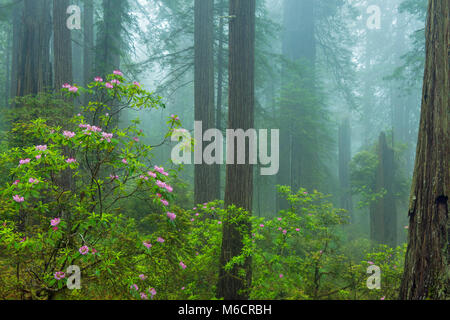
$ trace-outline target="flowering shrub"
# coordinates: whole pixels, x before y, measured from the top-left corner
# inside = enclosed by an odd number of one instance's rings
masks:
[[[127,198],[139,198],[152,203],[163,212],[170,206],[173,189],[169,182],[169,174],[164,168],[151,164],[151,147],[138,142],[142,132],[137,129],[136,122],[124,129],[118,129],[112,122],[115,113],[126,108],[137,109],[151,109],[163,106],[160,99],[142,89],[138,83],[128,84],[119,71],[109,76],[106,85],[99,77],[85,89],[65,84],[62,89],[68,97],[76,98],[82,93],[91,95],[95,98],[82,108],[82,112],[70,119],[71,128],[64,128],[48,125],[46,120],[41,118],[20,124],[16,130],[36,143],[29,146],[11,148],[0,156],[0,163],[3,169],[8,171],[11,181],[0,188],[0,242],[2,258],[8,257],[7,271],[16,273],[14,284],[22,296],[26,295],[35,298],[49,298],[64,287],[66,279],[64,272],[67,266],[75,264],[80,266],[87,279],[93,275],[104,277],[105,272],[112,276],[114,268],[121,267],[125,249],[138,252],[137,245],[141,243],[139,235],[133,231],[133,221],[123,217],[121,206]],[[169,119],[168,133],[180,125],[179,119]]]
[[[64,84],[62,106],[72,99],[88,95],[91,99],[77,115],[62,119],[59,124],[44,117],[18,122],[12,132],[20,138],[12,140],[21,147],[10,147],[0,155],[0,169],[7,178],[0,187],[0,298],[9,299],[135,299],[144,300],[167,299],[215,299],[219,273],[219,260],[224,226],[248,219],[249,213],[234,207],[225,208],[222,201],[199,204],[188,210],[180,207],[187,199],[174,195],[181,186],[175,172],[152,162],[152,147],[142,143],[144,136],[136,120],[121,130],[117,124],[118,113],[125,109],[152,109],[164,106],[159,98],[146,91],[136,82],[128,83],[119,70],[104,79],[97,77],[85,88],[70,84]],[[352,249],[345,242],[341,227],[347,223],[346,211],[334,208],[326,196],[316,191],[308,192],[303,188],[294,194],[288,187],[280,187],[291,207],[270,218],[249,217],[251,224],[239,228],[244,244],[241,254],[232,258],[224,269],[241,268],[247,257],[252,257],[253,280],[250,295],[252,299],[395,299],[403,266],[404,248],[372,250],[362,242]],[[377,264],[382,270],[382,290],[369,290],[366,286],[367,266]],[[67,269],[72,264],[81,268],[81,290],[67,290],[66,285],[70,276]],[[167,121],[166,139],[181,126],[179,117],[173,114]],[[55,103],[60,100],[40,96],[19,101],[42,107],[41,99]],[[360,253],[360,257],[350,256],[349,251]]]

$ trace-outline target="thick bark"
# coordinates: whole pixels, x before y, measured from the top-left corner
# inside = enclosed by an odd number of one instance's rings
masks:
[[[353,208],[352,197],[351,193],[350,184],[350,179],[349,166],[351,159],[351,133],[350,122],[349,118],[345,118],[342,122],[339,128],[339,171],[340,193],[340,202],[341,208],[346,209],[351,215]]]
[[[69,0],[53,0],[53,23],[54,37],[53,41],[54,55],[54,86],[57,91],[66,83],[72,83],[73,80],[72,75],[72,48],[71,33],[66,24],[66,18],[67,16],[66,11],[69,5]]]
[[[195,120],[202,122],[203,131],[213,128],[215,124],[214,103],[214,67],[213,32],[214,30],[213,17],[214,0],[196,0],[195,3],[195,99]],[[209,165],[204,163],[195,165],[194,190],[196,204],[212,201],[216,198],[217,194],[216,170],[219,165]],[[203,142],[202,151],[209,142]]]
[[[448,117],[450,105],[450,73],[449,62],[450,32],[449,28],[450,0],[429,0],[426,32],[426,57],[422,104],[421,116],[415,166],[410,198],[408,247],[406,255],[404,274],[399,297],[403,299],[413,300],[420,299],[450,299],[450,253],[448,244],[450,231],[450,226],[448,216],[448,195],[450,184],[450,176],[448,164],[449,150],[449,129]]]
[[[255,0],[230,0],[229,61],[229,107],[228,128],[247,130],[254,127],[254,106],[255,102],[254,91],[254,76],[255,68],[254,64],[255,50]],[[244,232],[250,235],[249,220],[244,218],[238,224],[232,223],[227,219],[223,224],[223,235],[220,262],[220,267],[218,290],[218,296],[229,300],[249,298],[249,289],[251,285],[251,258],[246,258],[243,266],[235,266],[231,271],[227,272],[223,268],[232,257],[240,255],[243,247],[243,240]],[[246,152],[246,164],[241,165],[231,164],[226,166],[225,204],[227,208],[232,205],[247,210],[250,214],[252,210],[253,188],[253,167],[249,162],[248,152]],[[234,152],[235,158],[233,163],[237,163],[237,149],[235,143]],[[239,273],[240,268],[246,272],[243,278]],[[235,210],[231,210],[230,215],[235,216]],[[238,231],[242,228],[243,233]]]
[[[18,49],[16,82],[15,87],[17,96],[24,96],[30,94],[36,94],[50,88],[52,77],[49,49],[50,45],[51,29],[50,0],[25,0],[24,5],[22,18],[23,30],[20,37]]]

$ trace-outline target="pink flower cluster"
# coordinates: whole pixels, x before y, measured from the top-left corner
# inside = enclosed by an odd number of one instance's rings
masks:
[[[79,248],[79,250],[80,254],[84,255],[88,254],[89,250],[90,249],[86,246],[83,246]]]
[[[20,203],[24,202],[24,197],[18,196],[20,195],[15,195],[14,197],[13,195],[13,200],[18,203]]]
[[[61,280],[65,278],[65,273],[61,271],[59,271],[54,274],[54,278],[57,280]]]
[[[157,180],[156,183],[158,186],[158,187],[166,189],[169,193],[173,192],[173,188],[169,185],[164,182],[163,182],[159,180]]]
[[[159,167],[155,165],[154,168],[154,170],[160,173],[165,176],[166,176],[170,175],[166,172],[165,172],[163,167]]]
[[[62,85],[62,88],[70,90],[68,91],[71,92],[76,93],[78,90],[79,89],[75,86],[71,86],[70,84],[66,83]]]
[[[113,137],[113,133],[110,133],[102,132],[102,139],[101,137],[100,141],[106,140],[107,142],[111,142],[111,140]]]
[[[40,183],[39,182],[39,180],[38,179],[30,178],[29,181],[29,183],[34,184]]]
[[[31,159],[27,158],[28,159],[22,159],[19,161],[19,165],[22,165],[30,163]]]
[[[167,215],[170,220],[173,221],[176,219],[176,214],[169,212],[167,212]]]
[[[37,150],[42,151],[46,151],[47,149],[47,145],[39,145],[35,147],[36,149]]]
[[[68,131],[64,131],[63,133],[64,137],[68,138],[69,139],[73,138],[76,134],[74,132]]]

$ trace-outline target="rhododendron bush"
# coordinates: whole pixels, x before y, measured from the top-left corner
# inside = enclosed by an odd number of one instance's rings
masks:
[[[177,177],[177,170],[165,168],[153,160],[154,147],[144,144],[145,137],[136,120],[127,125],[118,126],[117,115],[122,109],[147,110],[165,107],[160,98],[146,91],[136,82],[128,82],[118,70],[104,79],[97,77],[85,88],[70,84],[63,85],[63,96],[55,96],[61,105],[78,105],[74,102],[88,95],[90,101],[69,118],[56,122],[44,117],[18,122],[13,131],[17,145],[8,147],[0,156],[0,168],[7,178],[0,187],[0,297],[6,299],[215,299],[219,273],[219,261],[224,223],[240,225],[244,246],[241,253],[228,263],[226,270],[234,268],[244,272],[243,264],[247,257],[252,257],[253,271],[250,297],[254,299],[313,299],[394,298],[402,268],[400,259],[405,249],[389,249],[373,252],[363,244],[345,243],[341,231],[347,220],[346,211],[336,209],[322,193],[302,189],[295,193],[286,187],[279,188],[290,204],[290,209],[279,212],[270,218],[250,217],[250,225],[242,227],[241,220],[249,217],[249,213],[234,207],[225,208],[222,200],[191,206],[175,194],[182,184]],[[388,271],[382,291],[369,291],[365,285],[365,268],[375,262]],[[68,290],[69,266],[79,266],[81,273],[81,289]],[[182,126],[179,117],[173,114],[167,121],[167,131],[161,134],[161,139],[168,139],[173,131]],[[43,105],[40,97],[19,100],[24,104]],[[349,251],[361,253],[356,257],[349,256]],[[134,217],[134,210],[145,213]]]

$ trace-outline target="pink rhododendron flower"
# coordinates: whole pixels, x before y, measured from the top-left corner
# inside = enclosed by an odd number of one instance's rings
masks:
[[[35,150],[43,151],[47,150],[47,145],[39,145],[35,147],[37,149]]]
[[[298,228],[294,229],[298,232],[301,230]]]
[[[149,178],[146,176],[142,175],[141,174],[139,178],[142,180],[146,180],[146,182]]]
[[[79,248],[79,250],[80,254],[85,255],[89,252],[89,248],[87,246],[83,246]]]
[[[54,274],[54,278],[57,280],[61,280],[65,278],[65,273],[61,271],[59,271]]]
[[[140,87],[140,83],[135,81],[132,83],[136,86]]]
[[[280,231],[283,229],[280,227],[277,229]]]
[[[113,138],[113,133],[110,133],[102,132],[102,137],[104,137],[100,140],[106,140],[107,142],[111,142],[112,136]]]
[[[135,284],[134,284],[130,286],[130,289],[135,289],[137,292],[139,290],[138,286]]]
[[[29,181],[29,183],[34,184],[40,183],[39,182],[39,180],[38,179],[30,178]]]
[[[160,200],[161,202],[164,206],[168,206],[169,204],[169,202],[167,200],[163,199]]]
[[[370,265],[371,265],[375,264],[371,261],[368,261],[369,266]]]
[[[149,292],[151,295],[152,300],[154,295],[155,296],[157,293],[155,289],[154,288],[150,288],[149,291]]]
[[[147,294],[146,294],[142,292],[141,294],[140,292],[140,295],[141,299],[146,300],[148,300],[148,298]]]
[[[282,221],[282,218],[278,218],[278,221]]]
[[[283,234],[287,234],[287,230],[283,230]]]
[[[36,155],[36,157],[35,157],[37,160],[41,159],[42,155],[38,154],[40,155]]]
[[[279,278],[283,278],[285,276],[283,274],[279,274]]]
[[[147,174],[152,177],[155,178],[158,176],[153,172],[151,171],[148,171]]]
[[[74,132],[68,131],[64,131],[63,134],[66,138],[70,138],[69,139],[74,137],[76,134]]]
[[[62,88],[68,89],[71,88],[71,85],[67,83],[66,83],[62,85]]]
[[[13,200],[18,203],[24,202],[24,197],[20,197],[19,195],[15,195],[14,197],[13,195]]]
[[[180,261],[179,265],[181,266],[183,270],[186,269],[187,266],[181,261]]]
[[[78,88],[74,86],[72,86],[69,88],[69,92],[71,92],[76,93],[78,90]]]
[[[94,80],[96,82],[103,82],[103,79],[100,77],[95,77]]]
[[[19,161],[19,165],[27,164],[30,163],[31,159],[30,159],[26,158],[28,159],[23,159]]]
[[[193,218],[192,217],[191,222],[194,222],[196,220]]]
[[[379,299],[381,300],[385,300],[385,296],[384,296]]]
[[[115,180],[119,179],[119,176],[117,175],[110,174],[110,176],[111,180]]]
[[[158,187],[163,188],[165,188],[166,184],[163,182],[159,180],[157,180],[156,183],[158,186]]]
[[[148,277],[143,274],[140,274],[139,277],[142,281],[146,280],[147,278]]]
[[[144,241],[143,244],[147,249],[150,249],[152,246],[152,244],[147,241]]]
[[[60,218],[54,218],[56,219],[52,219],[51,222],[51,226],[56,226],[60,224],[61,220]]]
[[[218,221],[218,224],[221,225],[223,223],[220,221]]]
[[[170,220],[173,221],[176,219],[176,214],[169,212],[167,212],[167,215]]]
[[[113,88],[113,85],[111,83],[107,82],[105,85],[106,88],[111,89]]]
[[[162,243],[166,242],[165,241],[162,237],[158,237],[157,240],[157,242]]]
[[[140,141],[138,137],[134,137],[133,139],[135,142],[139,142]]]
[[[125,159],[122,159],[122,163],[127,164],[128,164],[127,159],[123,158]]]
[[[70,164],[73,163],[77,162],[76,159],[70,158],[68,159],[66,159],[66,163]]]
[[[20,181],[21,180],[17,180],[12,184],[14,185],[18,185],[18,184]]]
[[[115,79],[111,80],[112,85],[113,84],[115,84],[119,85],[120,83],[120,81],[116,79]]]
[[[263,228],[264,228],[264,224],[260,224],[260,227]]]
[[[196,213],[195,216],[199,216],[199,213]]]
[[[123,76],[123,73],[119,70],[114,70],[113,73],[115,75]]]
[[[98,252],[94,247],[93,249],[92,247],[91,252],[93,255],[97,253]]]

